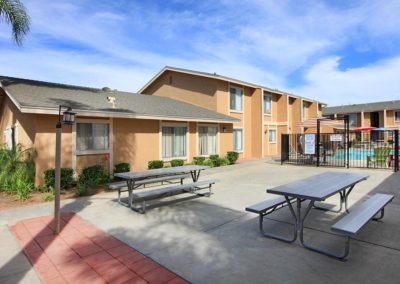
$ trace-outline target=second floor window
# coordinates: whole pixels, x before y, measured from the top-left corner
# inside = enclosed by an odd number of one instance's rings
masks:
[[[263,102],[264,110],[264,114],[271,114],[272,106],[272,100],[271,96],[267,95],[264,95]]]
[[[355,127],[357,126],[357,114],[349,114],[349,125]]]
[[[269,143],[276,143],[276,130],[274,129],[270,129],[268,132],[269,136],[268,134],[268,139]]]
[[[77,123],[76,128],[76,145],[78,151],[95,150],[109,150],[109,123]]]
[[[400,111],[395,111],[395,120],[396,122],[400,122]]]
[[[303,102],[302,107],[302,120],[304,121],[308,119],[308,110],[309,104],[307,102]]]
[[[242,111],[243,109],[243,89],[241,88],[234,87],[230,87],[230,109],[236,111]]]

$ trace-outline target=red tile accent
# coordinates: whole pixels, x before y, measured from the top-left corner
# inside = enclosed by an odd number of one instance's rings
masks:
[[[143,275],[143,278],[152,284],[161,284],[169,281],[176,277],[176,275],[168,270],[162,267],[160,267],[147,273]]]
[[[90,284],[105,283],[134,283],[138,284],[147,283],[168,283],[179,284],[187,282],[144,255],[117,239],[107,234],[93,225],[86,222],[74,213],[66,213],[61,215],[61,230],[59,235],[53,234],[54,223],[53,216],[44,216],[21,221],[11,226],[10,231],[15,235],[16,239],[44,283],[86,283]]]
[[[128,267],[136,273],[142,276],[143,275],[146,273],[151,271],[159,267],[160,267],[160,265],[149,258],[145,258],[145,259],[132,263],[127,264]]]

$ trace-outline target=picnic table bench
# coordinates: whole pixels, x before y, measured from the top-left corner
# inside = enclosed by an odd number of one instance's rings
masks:
[[[384,212],[384,207],[395,197],[385,194],[376,194],[351,212],[347,209],[347,202],[348,196],[356,184],[368,178],[368,175],[364,174],[329,172],[317,175],[267,190],[267,193],[281,195],[281,197],[255,204],[246,208],[247,211],[259,214],[259,221],[260,229],[264,236],[288,242],[294,242],[299,234],[301,243],[305,248],[342,260],[346,258],[349,252],[350,238],[358,233],[358,231],[372,219],[374,220],[383,218]],[[304,222],[309,213],[312,208],[317,208],[314,203],[324,201],[329,197],[338,193],[340,194],[340,210],[335,212],[341,212],[343,202],[348,214],[341,220],[332,226],[332,230],[346,236],[345,252],[341,255],[308,245],[304,240]],[[263,218],[274,211],[284,207],[288,207],[294,220],[294,224],[293,237],[289,238],[263,231]],[[309,201],[305,210],[301,209],[303,201]],[[292,200],[296,200],[297,210],[293,209]],[[381,216],[377,218],[373,218],[380,210]]]
[[[212,185],[219,181],[215,179],[208,180],[198,181],[193,183],[176,185],[149,191],[145,191],[132,194],[132,204],[131,209],[135,211],[143,214],[146,212],[147,202],[148,201],[162,198],[184,193],[190,193],[195,194],[199,196],[211,196],[211,189]],[[197,191],[208,188],[209,192],[205,194],[199,193]],[[136,203],[142,203],[142,207],[134,207],[133,204]]]
[[[138,187],[147,183],[170,181],[176,179],[181,179],[181,184],[183,187],[183,179],[189,176],[191,176],[194,183],[198,182],[199,177],[202,170],[209,168],[208,166],[191,165],[184,166],[156,169],[139,172],[132,172],[118,173],[113,176],[124,179],[126,184],[126,188],[121,186],[122,183],[114,186],[118,189],[118,202],[121,204],[131,208],[137,212],[133,206],[134,198],[139,196],[133,196],[133,191],[138,188]],[[129,199],[128,203],[121,202],[121,192],[125,192],[123,191],[128,191]],[[174,185],[167,190],[171,193],[175,192]],[[153,197],[153,199],[160,194],[153,193],[148,195]],[[187,187],[189,185],[184,185]],[[175,187],[181,188],[177,186]]]
[[[136,181],[132,189],[136,189],[142,186],[145,188],[147,184],[161,183],[162,186],[165,182],[171,183],[175,183],[172,181],[178,180],[178,183],[180,179],[180,184],[183,184],[183,180],[186,178],[190,177],[190,174],[184,174],[180,175],[172,175],[155,178],[152,178],[140,180]],[[108,184],[109,189],[118,190],[118,201],[120,204],[121,193],[129,191],[128,186],[126,181],[118,181],[120,182],[116,182]]]
[[[347,215],[334,224],[331,228],[332,231],[339,233],[346,236],[345,249],[343,255],[336,255],[334,256],[340,259],[345,259],[349,253],[350,247],[350,239],[358,234],[359,231],[371,220],[381,220],[384,216],[384,210],[386,205],[394,199],[394,195],[387,194],[377,193],[364,202],[352,209],[352,211]],[[380,216],[376,218],[375,216],[380,212]]]

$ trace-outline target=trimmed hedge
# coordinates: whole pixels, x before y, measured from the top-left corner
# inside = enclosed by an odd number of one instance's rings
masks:
[[[230,151],[228,152],[227,153],[226,159],[227,158],[229,162],[229,164],[235,164],[239,156],[239,153],[234,151]]]
[[[185,165],[184,164],[184,160],[180,159],[174,159],[170,161],[171,167],[176,167]]]
[[[96,186],[102,184],[104,184],[110,181],[110,175],[108,171],[101,165],[93,165],[95,166],[86,167],[84,168],[79,176],[78,183],[78,187],[83,186],[90,186],[88,187]]]
[[[61,189],[66,189],[72,186],[74,181],[73,176],[73,169],[71,168],[61,168],[61,176],[60,185]],[[44,178],[45,184],[47,188],[54,188],[55,186],[55,169],[51,168],[53,169],[49,169],[44,172]]]
[[[161,160],[153,160],[148,162],[148,169],[154,169],[163,168],[164,164],[165,163]]]
[[[199,156],[197,157],[193,157],[193,164],[198,165],[203,165],[206,159],[205,157]]]
[[[116,173],[129,172],[130,170],[130,164],[128,163],[121,163],[114,165],[114,173]]]

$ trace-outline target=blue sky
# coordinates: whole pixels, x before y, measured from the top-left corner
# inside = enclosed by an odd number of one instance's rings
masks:
[[[325,102],[332,105],[400,99],[400,2],[395,0],[375,1],[291,1],[287,0],[275,1],[254,0],[250,1],[183,1],[139,1],[117,0],[112,1],[88,0],[65,1],[57,0],[22,0],[31,16],[31,30],[22,47],[18,47],[10,41],[10,27],[0,22],[0,74],[42,80],[97,87],[108,86],[112,88],[136,92],[165,65],[220,74],[278,89]]]

